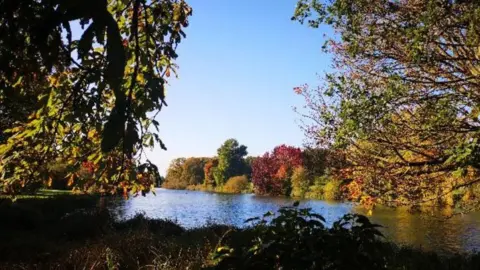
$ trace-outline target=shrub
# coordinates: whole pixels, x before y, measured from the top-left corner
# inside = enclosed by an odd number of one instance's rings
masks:
[[[230,193],[241,193],[246,190],[248,189],[249,185],[248,179],[247,177],[243,175],[244,176],[237,176],[230,178],[227,182],[223,187],[223,192]]]
[[[217,248],[212,255],[212,268],[219,269],[385,269],[386,263],[385,251],[383,249],[383,243],[377,238],[382,235],[378,230],[379,225],[372,224],[365,216],[350,214],[344,216],[333,224],[331,228],[326,228],[324,218],[317,214],[312,213],[310,209],[299,209],[297,203],[292,207],[283,207],[278,211],[278,215],[270,219],[273,213],[269,212],[261,218],[253,218],[253,230],[256,236],[250,244],[240,249],[234,249],[227,246]]]
[[[302,167],[298,167],[294,169],[291,180],[292,190],[290,195],[293,197],[303,198],[308,190],[309,186],[309,182],[307,178],[306,170]]]
[[[162,188],[171,189],[175,189],[182,190],[187,188],[188,184],[184,182],[176,181],[171,180],[171,178],[167,178],[165,182],[163,182],[162,187]]]
[[[314,199],[324,199],[324,187],[327,182],[328,182],[328,178],[325,176],[315,176],[313,185],[309,186],[307,191],[305,195],[305,198]]]
[[[310,186],[308,190],[305,194],[305,198],[310,199],[316,199],[320,200],[323,199],[323,185],[313,184],[315,185]]]
[[[337,180],[329,180],[331,181],[327,182],[323,188],[323,198],[326,200],[335,200],[340,199],[341,193],[340,186],[341,188],[341,182]]]

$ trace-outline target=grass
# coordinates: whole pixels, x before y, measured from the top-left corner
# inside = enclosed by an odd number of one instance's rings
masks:
[[[0,199],[0,269],[200,269],[212,263],[210,254],[221,244],[236,249],[248,247],[255,235],[251,229],[240,229],[228,226],[212,224],[207,226],[188,230],[169,220],[151,219],[139,214],[126,221],[117,221],[110,213],[97,207],[97,197],[92,197],[61,194],[46,198],[21,198],[13,202],[7,199]],[[480,255],[476,254],[471,255],[463,254],[447,257],[406,247],[399,247],[393,244],[385,243],[390,269],[480,269]]]

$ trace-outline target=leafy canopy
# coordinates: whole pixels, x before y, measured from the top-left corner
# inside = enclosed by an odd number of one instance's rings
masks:
[[[144,147],[152,147],[157,144],[166,149],[158,134],[159,124],[154,118],[165,104],[165,80],[175,71],[176,47],[185,36],[183,29],[188,26],[188,18],[193,12],[183,0],[74,0],[70,1],[48,0],[0,1],[0,9],[3,13],[0,21],[0,114],[10,121],[2,123],[2,132],[0,140],[0,157],[1,187],[3,192],[16,192],[49,178],[49,169],[42,165],[47,161],[59,158],[67,161],[70,172],[68,177],[70,185],[75,185],[76,173],[84,161],[93,162],[94,174],[91,181],[98,183],[108,190],[114,190],[119,187],[134,193],[147,191],[153,186],[147,175],[157,174],[154,164],[140,162]],[[16,111],[13,106],[25,109]],[[81,28],[79,33],[73,29]]]
[[[479,182],[480,98],[479,94],[480,70],[480,53],[479,49],[480,33],[480,4],[476,1],[434,1],[336,0],[326,4],[316,0],[300,0],[293,18],[318,29],[323,23],[332,26],[338,34],[325,42],[324,50],[333,53],[335,70],[326,76],[324,86],[315,89],[305,86],[294,90],[306,98],[307,106],[304,128],[311,141],[319,145],[338,147],[345,150],[354,169],[359,167],[371,172],[363,181],[373,188],[377,197],[385,195],[394,203],[401,203],[405,197],[408,202],[421,203],[428,193],[438,197]],[[443,191],[433,192],[440,185]],[[415,190],[415,196],[407,198]]]

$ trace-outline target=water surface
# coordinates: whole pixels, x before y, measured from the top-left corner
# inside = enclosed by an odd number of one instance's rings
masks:
[[[295,202],[291,198],[258,196],[251,194],[231,195],[205,192],[177,190],[156,189],[156,195],[150,194],[145,197],[138,197],[127,200],[115,199],[109,203],[109,208],[121,218],[127,218],[141,212],[151,218],[166,218],[176,221],[184,227],[191,228],[213,223],[219,223],[240,226],[245,226],[244,220],[251,217],[260,216],[268,211],[276,211],[280,206],[291,206]],[[405,209],[380,208],[374,210],[371,220],[384,226],[383,232],[389,240],[402,244],[408,244],[428,250],[432,250],[440,252],[458,252],[480,250],[480,212],[460,215],[447,219],[435,214],[414,214]],[[328,225],[345,214],[353,212],[365,214],[365,210],[350,203],[331,202],[316,200],[304,200],[299,204],[303,207],[310,207],[316,212],[324,216]]]

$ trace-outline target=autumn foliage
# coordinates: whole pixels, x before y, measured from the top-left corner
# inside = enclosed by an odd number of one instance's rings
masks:
[[[305,105],[296,111],[301,115],[303,129],[310,143],[314,145],[344,151],[350,171],[343,173],[351,199],[369,204],[373,201],[394,206],[404,205],[447,204],[464,208],[460,199],[474,189],[478,189],[480,181],[480,116],[479,81],[480,75],[478,46],[480,38],[479,1],[385,1],[369,0],[327,1],[299,0],[293,19],[315,28],[329,24],[335,34],[326,38],[323,49],[332,55],[333,69],[327,73],[318,87],[302,86],[294,88],[294,92],[305,99]],[[478,198],[471,203],[478,205]]]
[[[205,164],[204,169],[204,185],[209,186],[213,186],[215,183],[213,172],[213,170],[217,165],[218,167],[218,159],[214,158],[216,159],[211,159]]]
[[[294,169],[302,165],[302,152],[300,148],[293,147],[291,146],[281,145],[276,147],[271,153],[267,152],[263,156],[256,159],[252,165],[252,181],[254,185],[256,193],[260,194],[279,195],[289,195],[290,185],[290,178]]]
[[[223,188],[223,192],[228,193],[241,193],[247,190],[248,190],[249,182],[247,177],[243,175],[244,176],[235,176],[229,179],[226,183]]]

